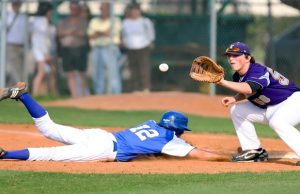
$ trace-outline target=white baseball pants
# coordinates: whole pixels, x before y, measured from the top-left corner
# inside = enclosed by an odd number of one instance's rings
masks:
[[[266,109],[262,109],[258,107],[247,101],[247,102],[238,103],[231,107],[230,111],[232,120],[239,140],[241,146],[243,150],[250,149],[256,149],[261,147],[261,144],[257,136],[253,123],[261,123],[268,124],[291,149],[300,157],[300,133],[294,126],[300,123],[300,92],[296,92],[286,100],[274,106],[270,106]]]
[[[116,141],[115,137],[112,134],[101,129],[87,129],[83,130],[67,126],[57,124],[52,121],[47,113],[46,115],[40,118],[34,119],[35,124],[41,133],[45,136],[56,141],[61,142],[68,145],[54,147],[34,148],[28,148],[29,152],[29,160],[60,161],[93,161],[97,160],[102,161],[111,161],[115,160],[116,154],[114,151],[114,145],[113,141]]]

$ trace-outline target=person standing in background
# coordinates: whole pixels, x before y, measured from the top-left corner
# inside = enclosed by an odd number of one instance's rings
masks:
[[[57,31],[61,47],[60,52],[61,50],[60,56],[61,54],[63,64],[63,68],[66,73],[67,77],[68,86],[72,97],[84,96],[86,92],[86,74],[87,64],[88,50],[86,46],[87,41],[86,30],[88,24],[86,19],[81,16],[81,8],[78,2],[75,1],[70,3],[70,16],[65,19],[61,20],[58,25]],[[80,78],[79,82],[81,83],[77,87],[76,77],[77,70]]]
[[[40,95],[44,95],[49,91],[45,91],[46,86],[44,82],[46,77],[49,77],[49,82],[51,94],[55,96],[57,91],[56,86],[56,65],[55,61],[56,51],[56,30],[55,26],[51,24],[52,5],[48,2],[40,2],[38,8],[37,13],[32,25],[32,31],[31,38],[32,50],[33,56],[37,64],[37,72],[34,78],[33,83],[33,95],[37,96]]]
[[[86,34],[86,39],[85,37],[86,42],[85,46],[88,53],[87,56],[87,64],[86,79],[87,85],[85,94],[88,95],[90,95],[90,87],[89,80],[90,76],[88,72],[89,66],[90,66],[91,56],[91,47],[89,41],[89,39],[87,33]],[[83,19],[85,19],[87,26],[92,18],[92,14],[90,9],[86,1],[81,4],[81,14],[80,14]],[[81,76],[77,74],[77,81],[79,80],[78,77]]]
[[[125,18],[122,23],[121,33],[122,37],[122,42],[127,50],[129,66],[131,74],[131,84],[133,88],[133,91],[149,92],[151,88],[150,50],[154,40],[155,40],[155,33],[153,24],[150,19],[142,16],[141,10],[139,4],[132,4],[126,9],[127,13]]]
[[[121,93],[122,89],[121,80],[120,66],[118,63],[118,59],[120,56],[120,51],[119,47],[120,41],[120,36],[121,20],[116,17],[110,18],[110,3],[106,2],[102,2],[100,6],[100,10],[101,14],[100,17],[94,18],[90,21],[88,29],[88,34],[90,41],[92,49],[92,59],[94,67],[94,73],[93,77],[95,94],[104,94],[107,88],[107,93],[117,94]]]
[[[89,21],[93,18],[92,17],[91,11],[87,3],[85,1],[81,6],[81,16],[84,18],[88,21]]]
[[[6,81],[7,85],[11,85],[16,82],[21,80],[24,81],[25,79],[25,73],[24,75],[25,67],[24,68],[25,53],[24,46],[26,42],[27,37],[26,36],[26,29],[27,15],[23,13],[20,13],[20,9],[22,5],[21,0],[12,0],[11,5],[12,11],[7,12],[7,21],[6,25],[7,35],[7,50],[6,54],[7,58],[6,69],[6,75],[7,73]]]

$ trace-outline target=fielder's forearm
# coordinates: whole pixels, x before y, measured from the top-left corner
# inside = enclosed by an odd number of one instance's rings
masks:
[[[233,91],[244,94],[252,94],[252,90],[249,84],[245,82],[235,82],[226,80],[222,80],[222,81],[218,83],[220,85]]]

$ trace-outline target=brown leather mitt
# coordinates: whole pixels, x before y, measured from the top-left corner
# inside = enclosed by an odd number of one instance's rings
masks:
[[[191,78],[197,81],[212,83],[216,83],[220,81],[223,77],[224,79],[224,71],[223,67],[219,65],[214,61],[210,58],[206,56],[199,56],[193,60],[192,66],[189,74]]]

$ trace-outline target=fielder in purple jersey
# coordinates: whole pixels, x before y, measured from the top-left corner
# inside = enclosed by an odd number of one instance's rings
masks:
[[[285,100],[295,92],[300,90],[293,82],[291,82],[286,78],[277,72],[270,68],[257,63],[252,63],[249,67],[247,73],[243,76],[239,75],[236,71],[233,76],[233,82],[246,82],[253,85],[257,85],[257,87],[263,88],[254,93],[247,96],[248,100],[257,106],[262,108],[266,108],[270,105],[275,105],[280,103]]]
[[[233,97],[224,97],[221,103],[225,106],[233,105],[230,109],[231,117],[243,151],[233,156],[232,160],[237,162],[252,161],[264,161],[268,160],[268,153],[262,146],[257,136],[253,123],[261,123],[268,124],[291,149],[300,157],[300,132],[294,126],[300,123],[300,88],[277,71],[255,62],[254,58],[251,54],[250,48],[245,43],[239,42],[235,42],[229,46],[224,54],[227,58],[232,70],[236,72],[233,75],[233,81],[222,79],[218,84],[238,93]]]
[[[36,126],[45,137],[67,144],[63,146],[35,148],[28,148],[20,150],[16,150],[6,151],[0,147],[0,159],[11,159],[36,161],[125,161],[129,161],[140,156],[158,154],[165,154],[170,156],[196,158],[201,160],[222,161],[228,161],[230,157],[205,150],[199,149],[184,141],[180,137],[186,130],[191,131],[188,127],[188,118],[182,113],[175,111],[169,111],[163,114],[159,123],[157,123],[153,120],[149,120],[137,126],[114,133],[110,133],[101,129],[85,129],[83,130],[68,126],[58,124],[51,120],[47,111],[32,98],[26,91],[26,84],[23,82],[19,82],[13,87],[0,89],[0,100],[7,99],[19,99],[25,106],[33,119]]]

